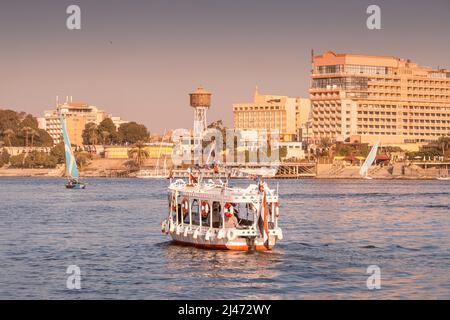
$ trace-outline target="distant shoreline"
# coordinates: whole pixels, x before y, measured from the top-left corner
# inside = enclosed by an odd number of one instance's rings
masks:
[[[0,169],[0,178],[12,178],[16,177],[37,178],[65,178],[60,175],[54,175],[54,169],[11,169]],[[311,180],[309,179],[318,180],[362,180],[362,178],[353,176],[330,176],[321,174],[315,177],[303,178],[305,177],[291,178],[287,179],[285,178],[271,178],[277,180]],[[427,177],[413,176],[384,176],[382,177],[373,177],[373,180],[395,180],[399,181],[404,180],[437,180],[437,177],[425,176]],[[93,178],[97,178],[112,179],[104,175],[94,175],[90,172],[89,174],[85,176],[81,173],[81,177],[86,179]],[[119,179],[125,178],[132,179],[136,179],[136,177],[123,177]]]

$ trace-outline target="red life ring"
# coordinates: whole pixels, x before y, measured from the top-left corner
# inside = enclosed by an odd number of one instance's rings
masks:
[[[210,207],[208,201],[202,201],[201,204],[201,212],[202,218],[207,218],[209,214],[210,210]]]
[[[231,203],[226,203],[224,206],[224,213],[225,217],[230,218],[232,217],[234,213],[233,211],[234,211],[233,207]]]
[[[186,216],[189,211],[188,199],[186,198],[185,197],[182,201],[182,212],[184,217]]]

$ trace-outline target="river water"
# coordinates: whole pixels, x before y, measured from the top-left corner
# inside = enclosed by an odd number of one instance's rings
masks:
[[[278,182],[281,199],[281,223],[285,237],[272,252],[258,253],[207,251],[174,245],[160,231],[160,223],[167,213],[166,181],[127,179],[89,179],[87,190],[66,190],[62,179],[0,178],[0,299],[261,299],[450,299],[450,183],[443,181],[370,181],[297,180],[269,181],[273,188]],[[66,286],[68,265],[77,265],[81,271],[81,290],[69,290]],[[374,265],[380,269],[380,289],[369,290],[366,283],[369,276],[367,268]]]

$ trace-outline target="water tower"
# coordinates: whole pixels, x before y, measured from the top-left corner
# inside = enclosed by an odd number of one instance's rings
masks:
[[[204,132],[207,128],[206,119],[206,114],[211,105],[211,93],[207,92],[202,87],[198,87],[194,92],[190,93],[190,105],[194,110],[194,122],[193,133],[194,137],[202,137]]]

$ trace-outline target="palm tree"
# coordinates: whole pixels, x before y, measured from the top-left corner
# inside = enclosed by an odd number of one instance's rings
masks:
[[[31,147],[35,146],[34,145],[34,138],[36,137],[40,137],[38,131],[32,128],[31,128],[29,132],[29,133],[31,137]]]
[[[7,138],[6,139],[8,143],[8,144],[11,148],[11,137],[15,134],[13,130],[11,129],[5,129],[3,132],[3,136]]]
[[[104,146],[105,145],[107,140],[110,135],[110,132],[106,131],[102,131],[101,134],[103,142]]]
[[[98,142],[98,138],[97,127],[95,126],[91,126],[93,127],[90,127],[88,132],[89,136],[89,141],[91,145],[96,145]]]
[[[25,133],[25,145],[27,148],[28,144],[28,140],[29,134],[32,129],[31,127],[26,126],[22,128],[21,131]]]
[[[440,137],[438,140],[439,145],[441,146],[443,155],[445,155],[445,151],[449,149],[450,145],[450,136],[442,136],[444,137]]]
[[[130,149],[128,153],[129,157],[134,159],[138,165],[139,169],[146,158],[147,159],[148,159],[150,155],[148,151],[146,150],[145,149],[145,144],[140,141],[135,144],[134,145],[132,149]]]
[[[331,158],[333,144],[330,138],[328,137],[324,137],[320,139],[319,146],[321,150],[321,156],[327,155]]]

